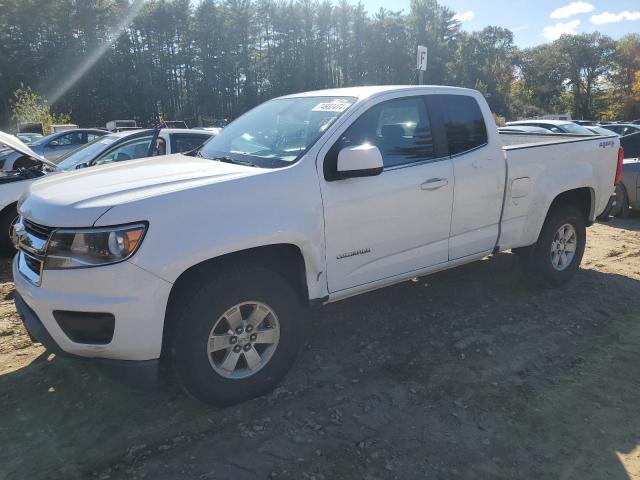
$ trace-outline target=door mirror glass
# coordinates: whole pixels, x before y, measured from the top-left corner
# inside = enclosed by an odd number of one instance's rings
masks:
[[[368,144],[357,145],[359,146],[345,147],[339,151],[337,161],[337,173],[339,178],[348,178],[372,176],[379,175],[383,170],[383,160],[382,155],[378,147]]]

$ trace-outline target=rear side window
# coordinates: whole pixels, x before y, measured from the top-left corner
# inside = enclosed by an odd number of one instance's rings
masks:
[[[446,134],[447,134],[450,155],[454,155],[462,153],[484,145],[488,143],[487,131],[483,115],[477,102],[473,97],[462,95],[439,95],[439,99],[442,113],[444,118]]]
[[[172,153],[180,153],[189,151],[201,146],[204,142],[210,138],[210,135],[187,134],[171,134],[171,141]]]

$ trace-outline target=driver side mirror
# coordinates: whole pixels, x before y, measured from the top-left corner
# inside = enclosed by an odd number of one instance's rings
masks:
[[[368,144],[364,144],[358,146],[346,147],[339,151],[337,161],[337,177],[341,179],[374,176],[379,175],[383,170],[384,165],[382,156],[380,151],[376,146]]]
[[[80,169],[85,168],[89,166],[88,162],[82,162],[84,163],[80,163],[75,166],[75,169]]]
[[[55,147],[59,146],[59,144],[57,140],[53,140],[48,143],[49,148],[50,147]]]

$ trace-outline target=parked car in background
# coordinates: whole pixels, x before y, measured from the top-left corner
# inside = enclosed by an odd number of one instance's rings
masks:
[[[598,122],[593,120],[572,120],[572,122],[578,125],[584,126],[586,127],[590,126],[594,126],[598,125]]]
[[[612,211],[612,215],[617,216],[628,216],[631,209],[636,210],[640,210],[640,132],[621,137],[621,145],[625,153],[625,158],[623,163],[622,180],[620,184],[616,187],[616,205]]]
[[[27,145],[29,145],[45,137],[41,134],[37,133],[29,133],[25,132],[23,133],[16,133],[16,137],[20,139],[21,141]]]
[[[35,180],[46,174],[53,174],[100,165],[160,155],[190,151],[195,149],[215,135],[209,132],[178,129],[148,130],[128,131],[106,135],[98,138],[61,158],[57,159],[57,164],[47,160],[13,137],[17,141],[12,141],[10,136],[0,131],[0,141],[6,148],[19,157],[15,163],[22,165],[18,171],[10,171],[0,172],[0,254],[12,250],[7,228],[17,216],[16,206],[19,198]]]
[[[52,133],[57,133],[70,130],[74,130],[79,128],[79,126],[75,124],[51,124],[50,127]]]
[[[162,122],[161,127],[164,128],[184,129],[188,129],[189,128],[186,122],[185,121],[175,120],[166,120]]]
[[[121,131],[139,129],[135,120],[113,120],[106,123],[106,129],[112,132],[116,132]]]
[[[515,250],[529,274],[555,287],[569,281],[579,268],[586,242],[586,227],[608,212],[622,159],[618,137],[499,134],[488,104],[479,92],[460,88],[425,86],[371,86],[300,93],[268,101],[235,120],[193,154],[168,156],[55,176],[33,183],[21,203],[13,238],[20,250],[13,263],[16,306],[28,331],[50,351],[88,358],[153,379],[157,374],[161,355],[171,362],[182,386],[199,400],[228,405],[267,393],[287,374],[303,341],[304,306],[321,305],[474,261],[503,250]]]
[[[5,256],[15,252],[10,239],[10,227],[15,221],[17,216],[16,211],[17,201],[32,182],[46,174],[57,169],[56,165],[52,163],[32,150],[15,136],[0,131],[0,144],[5,151],[16,155],[21,159],[27,159],[31,166],[27,167],[21,167],[19,171],[4,171],[0,169],[0,255]]]
[[[592,132],[597,135],[608,136],[612,134],[612,131],[604,128],[601,126],[592,125],[594,126],[588,126],[584,127],[586,128]]]
[[[206,131],[211,133],[214,135],[215,135],[219,134],[222,129],[222,127],[195,127],[192,129],[200,131]]]
[[[630,124],[602,124],[601,127],[614,132],[621,136],[625,136],[631,134],[640,132],[640,125]]]
[[[553,133],[564,134],[587,135],[595,135],[585,127],[576,124],[570,121],[558,120],[521,120],[523,121],[507,122],[506,126],[510,127],[515,126],[527,126],[543,128],[548,130]]]
[[[31,150],[49,160],[54,161],[65,154],[78,148],[83,145],[109,133],[108,131],[97,129],[73,129],[51,134],[33,142],[30,146]],[[0,153],[0,169],[5,170],[16,170],[25,166],[30,166],[33,162],[21,155],[15,152],[5,150],[4,152]]]
[[[524,133],[545,134],[549,134],[553,133],[547,129],[539,127],[527,126],[521,125],[523,126],[513,126],[499,127],[498,130],[501,133]]]
[[[55,162],[61,170],[70,170],[123,161],[166,154],[187,152],[199,147],[210,138],[214,136],[214,133],[200,130],[180,129],[148,129],[144,130],[128,130],[109,134],[93,141],[74,151],[60,158]]]

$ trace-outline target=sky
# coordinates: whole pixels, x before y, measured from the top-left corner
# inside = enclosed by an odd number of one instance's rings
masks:
[[[513,30],[516,44],[522,48],[529,47],[555,40],[563,33],[571,34],[598,31],[617,39],[628,33],[635,32],[640,33],[640,0],[494,0],[439,0],[440,3],[449,7],[458,15],[464,29],[471,31],[479,30],[489,25],[505,27]],[[368,13],[374,13],[381,7],[394,11],[402,10],[408,12],[410,0],[362,0]]]

